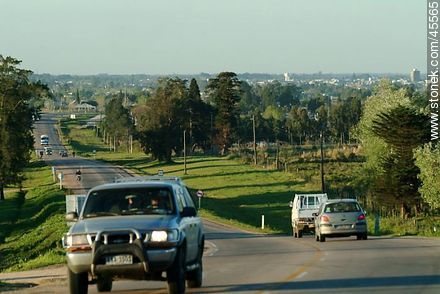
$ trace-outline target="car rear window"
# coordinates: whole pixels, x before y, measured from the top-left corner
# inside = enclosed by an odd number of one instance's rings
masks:
[[[102,216],[125,215],[159,214],[173,214],[175,210],[172,199],[172,190],[167,187],[146,187],[141,188],[135,188],[113,189],[93,191],[88,197],[84,208],[83,215],[85,218]]]
[[[324,211],[326,213],[331,213],[350,212],[357,212],[361,211],[361,209],[358,203],[354,202],[339,202],[335,203],[330,203],[325,206]]]

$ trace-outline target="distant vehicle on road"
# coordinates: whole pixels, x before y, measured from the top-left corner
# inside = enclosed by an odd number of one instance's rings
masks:
[[[48,145],[49,143],[49,136],[47,135],[41,135],[40,138],[40,144],[43,145]]]
[[[98,291],[111,291],[113,278],[123,278],[145,280],[164,280],[163,273],[166,273],[169,293],[185,293],[185,279],[188,287],[200,287],[202,283],[202,260],[204,245],[203,227],[192,199],[184,183],[179,178],[158,176],[145,178],[132,178],[119,182],[97,186],[89,191],[80,215],[76,212],[68,212],[65,219],[69,222],[75,222],[63,239],[63,245],[67,252],[67,259],[70,293],[88,293],[89,274],[96,282]]]
[[[315,225],[315,219],[313,213],[317,213],[319,208],[322,203],[328,200],[327,194],[295,194],[294,200],[290,202],[291,212],[291,222],[292,226],[293,236],[300,239],[305,231],[309,231],[313,232]]]
[[[321,205],[318,212],[315,215],[315,229],[316,241],[325,242],[326,238],[331,237],[343,237],[355,235],[358,240],[367,240],[367,225],[365,213],[358,202],[354,199],[340,199],[338,200],[329,200]]]
[[[68,157],[68,154],[66,150],[60,150],[59,153],[60,156],[63,157]]]
[[[45,146],[44,149],[44,153],[47,155],[52,155],[53,152],[51,147]]]

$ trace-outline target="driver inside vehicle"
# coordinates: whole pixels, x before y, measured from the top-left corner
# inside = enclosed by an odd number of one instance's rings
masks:
[[[127,201],[127,210],[135,210],[140,208],[139,206],[138,199],[137,195],[129,195],[125,196],[125,198]]]

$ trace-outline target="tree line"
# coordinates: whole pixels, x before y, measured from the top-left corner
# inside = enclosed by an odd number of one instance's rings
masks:
[[[157,88],[151,95],[133,107],[127,107],[122,93],[111,98],[106,105],[103,128],[115,146],[132,137],[138,140],[144,151],[159,160],[171,161],[173,154],[181,154],[185,134],[189,150],[199,149],[205,151],[216,149],[220,154],[226,154],[234,143],[244,143],[252,141],[252,117],[256,123],[256,137],[269,142],[281,141],[290,144],[302,144],[306,142],[316,142],[321,134],[327,138],[327,142],[346,143],[357,141],[361,146],[366,159],[364,166],[366,179],[368,184],[365,192],[374,210],[397,209],[402,217],[414,215],[428,210],[432,212],[440,208],[440,187],[437,179],[440,160],[438,142],[429,142],[429,120],[426,93],[416,92],[410,88],[398,87],[384,80],[372,93],[348,91],[337,99],[290,84],[271,83],[264,85],[252,86],[238,79],[237,74],[230,72],[223,72],[208,81],[205,91],[201,92],[195,79],[188,81],[177,78],[164,78],[160,80]],[[0,199],[4,199],[4,186],[11,184],[19,184],[22,180],[22,172],[31,156],[34,140],[32,134],[33,120],[42,104],[42,98],[51,96],[48,86],[29,80],[30,71],[19,68],[21,62],[11,57],[0,58]],[[302,99],[306,94],[308,99]]]
[[[365,170],[368,198],[373,209],[389,208],[399,210],[402,217],[419,213],[428,207],[435,210],[439,207],[438,184],[434,181],[435,165],[439,160],[433,160],[439,149],[436,144],[426,145],[429,140],[429,119],[423,105],[423,94],[404,87],[398,87],[385,80],[370,93],[350,93],[343,99],[329,101],[330,97],[315,94],[307,101],[299,101],[301,89],[292,84],[283,85],[277,83],[253,87],[238,79],[236,73],[224,72],[209,81],[202,95],[195,79],[189,82],[176,78],[160,79],[158,88],[146,102],[135,106],[131,111],[131,118],[122,106],[122,101],[115,98],[106,109],[106,124],[113,124],[123,117],[126,124],[121,134],[134,135],[140,143],[144,151],[159,160],[171,161],[173,154],[180,155],[183,148],[183,133],[187,135],[186,141],[191,150],[198,148],[204,151],[215,149],[221,154],[226,154],[233,144],[252,142],[252,117],[256,123],[256,137],[261,141],[293,144],[316,143],[322,134],[328,142],[340,144],[359,142],[366,158]],[[113,113],[116,104],[121,111]]]

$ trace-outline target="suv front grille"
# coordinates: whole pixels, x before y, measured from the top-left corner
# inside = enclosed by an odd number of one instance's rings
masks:
[[[107,238],[107,244],[123,244],[132,243],[131,240],[131,236],[128,234],[115,234],[113,235],[108,235]]]
[[[130,244],[134,242],[137,238],[136,234],[129,232],[116,232],[118,233],[104,232],[100,237],[100,241],[105,244],[111,245],[112,244]],[[148,237],[148,233],[142,233],[141,236],[142,241],[146,241]],[[91,237],[93,243],[94,241],[95,243],[96,236]]]

